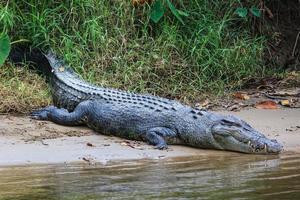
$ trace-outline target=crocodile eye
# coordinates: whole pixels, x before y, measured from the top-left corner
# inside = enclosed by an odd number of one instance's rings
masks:
[[[226,119],[222,119],[221,122],[223,125],[232,126],[241,127],[241,124],[234,121],[233,121]]]

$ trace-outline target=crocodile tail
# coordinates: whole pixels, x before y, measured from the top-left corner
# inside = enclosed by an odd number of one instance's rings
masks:
[[[11,50],[8,58],[12,63],[17,64],[21,64],[29,62],[30,64],[30,68],[35,70],[40,74],[45,75],[48,79],[51,75],[52,69],[52,66],[47,57],[48,55],[49,54],[45,55],[40,49],[36,48],[31,49],[31,48],[23,46],[13,46]]]

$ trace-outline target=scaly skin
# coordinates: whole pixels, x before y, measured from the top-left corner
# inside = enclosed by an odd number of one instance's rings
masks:
[[[49,120],[59,124],[71,126],[84,124],[98,132],[130,139],[146,141],[159,149],[166,149],[168,144],[182,144],[199,148],[227,150],[246,153],[265,154],[277,154],[282,150],[282,146],[275,140],[270,140],[254,129],[244,121],[233,116],[225,116],[193,108],[175,101],[150,95],[135,94],[113,89],[99,87],[89,84],[82,80],[67,66],[63,62],[56,59],[54,55],[48,54],[46,56],[51,66],[52,71],[49,78],[54,102],[54,106],[47,107],[32,113],[32,118],[43,120]]]

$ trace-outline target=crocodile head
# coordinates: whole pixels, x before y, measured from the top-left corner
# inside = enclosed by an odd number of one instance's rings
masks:
[[[282,145],[275,140],[269,139],[265,136],[253,128],[248,124],[244,121],[233,116],[225,116],[227,117],[222,117],[217,120],[212,127],[211,131],[216,144],[221,149],[242,152],[246,153],[261,154],[279,154],[282,150]]]

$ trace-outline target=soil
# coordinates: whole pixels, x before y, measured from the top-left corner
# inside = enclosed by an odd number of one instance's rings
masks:
[[[254,32],[258,31],[264,35],[268,35],[268,42],[264,57],[267,66],[286,69],[293,70],[300,70],[300,2],[297,0],[293,0],[285,1],[281,0],[273,1],[265,1],[261,0],[260,7],[264,12],[264,14],[255,28]]]
[[[237,154],[237,153],[226,151],[206,150],[180,146],[170,145],[169,149],[163,151],[154,149],[153,146],[140,142],[127,140],[120,138],[101,135],[85,127],[68,127],[57,125],[51,122],[33,120],[26,116],[1,115],[0,120],[0,165],[18,165],[40,163],[48,164],[55,163],[81,162],[90,164],[99,163],[105,163],[111,161],[137,159],[161,159],[175,157],[188,156],[211,155],[215,156],[227,154]],[[284,145],[284,153],[292,151],[295,152],[300,152],[300,109],[278,109],[274,110],[256,109],[251,109],[238,112],[223,111],[220,113],[237,115],[247,121],[254,127],[265,134],[270,138],[275,138]]]
[[[247,108],[247,109],[252,108],[263,107],[266,109],[298,108],[300,108],[300,73],[293,72],[288,74],[284,79],[268,78],[257,80],[254,79],[245,86],[245,88],[235,92],[229,93],[227,95],[220,98],[210,99],[206,99],[202,101],[195,103],[195,106],[201,109],[217,110],[238,111]]]

